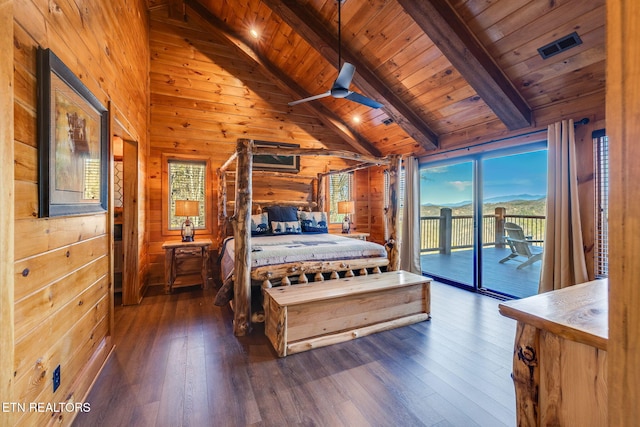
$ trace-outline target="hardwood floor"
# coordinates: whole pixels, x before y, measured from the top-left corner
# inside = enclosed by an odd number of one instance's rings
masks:
[[[214,290],[184,288],[165,296],[159,288],[151,287],[141,305],[116,308],[116,349],[97,380],[87,400],[91,407],[90,412],[78,414],[73,426],[215,426],[275,425],[362,426],[515,426],[515,398],[510,374],[515,321],[498,315],[497,300],[438,283],[432,283],[432,320],[279,359],[258,326],[250,337],[233,337],[230,310],[213,306]]]

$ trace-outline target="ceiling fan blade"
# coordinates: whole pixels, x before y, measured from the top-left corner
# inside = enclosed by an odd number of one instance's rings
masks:
[[[380,103],[376,101],[366,97],[360,94],[355,92],[352,92],[344,98],[367,106],[373,108],[379,108],[384,106]]]
[[[348,89],[350,85],[355,72],[355,66],[350,63],[345,62],[342,67],[340,71],[338,76],[333,85],[333,89],[339,88],[342,89]]]
[[[319,99],[330,96],[332,92],[328,91],[327,92],[302,99],[294,101],[288,103],[289,106],[293,106],[302,103],[314,100]]]

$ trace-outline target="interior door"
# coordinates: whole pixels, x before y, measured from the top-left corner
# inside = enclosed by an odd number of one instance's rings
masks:
[[[138,171],[138,151],[137,142],[125,138],[123,146],[123,170],[124,174],[123,197],[123,228],[122,235],[124,251],[122,299],[123,305],[138,304],[142,298],[142,288],[139,275],[139,244],[138,221],[138,182],[139,178]]]

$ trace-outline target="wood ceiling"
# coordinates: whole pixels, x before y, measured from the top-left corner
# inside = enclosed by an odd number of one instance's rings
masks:
[[[411,153],[422,155],[448,147],[466,145],[530,131],[562,118],[575,118],[604,110],[605,69],[605,0],[344,0],[342,4],[342,59],[357,66],[351,89],[385,104],[382,109],[373,109],[342,99],[326,98],[287,108],[293,113],[314,114],[352,148],[368,154]],[[150,8],[168,3],[172,16],[197,22],[219,32],[238,48],[239,53],[249,57],[294,100],[328,91],[338,73],[337,0],[149,0]],[[543,61],[536,49],[576,31],[583,43]],[[257,41],[249,35],[251,28],[260,33]]]

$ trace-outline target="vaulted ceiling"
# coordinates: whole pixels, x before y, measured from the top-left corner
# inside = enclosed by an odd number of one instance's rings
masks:
[[[337,77],[339,46],[343,60],[355,65],[356,71],[351,88],[385,105],[378,110],[343,99],[326,98],[289,107],[291,111],[305,111],[316,116],[351,148],[369,154],[408,153],[422,155],[447,147],[481,142],[530,131],[562,118],[578,118],[603,110],[605,81],[605,0],[343,0],[341,8],[341,44],[338,40],[337,0],[148,0],[150,8],[168,4],[173,18],[191,20],[218,32],[236,46],[240,54],[250,58],[294,100],[326,92]],[[574,32],[578,34],[582,43],[544,60],[537,49]],[[251,29],[258,33],[257,39],[250,34]]]

